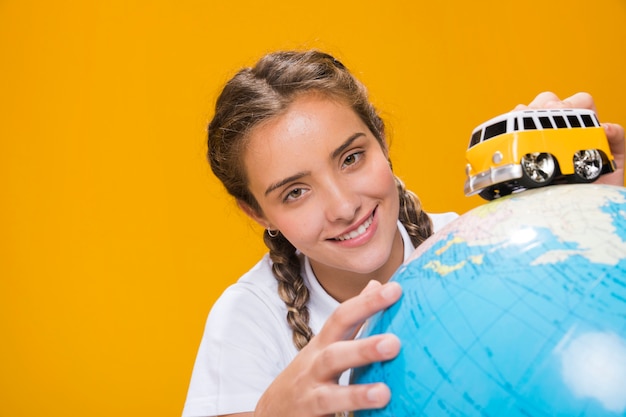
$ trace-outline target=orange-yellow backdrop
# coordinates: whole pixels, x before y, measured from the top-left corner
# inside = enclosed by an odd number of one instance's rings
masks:
[[[564,96],[583,89],[595,95],[601,120],[626,124],[623,100],[626,95],[626,1],[616,0],[598,2],[529,0],[518,2],[324,0],[300,3],[291,1],[137,0],[46,1],[2,0],[0,4],[0,379],[0,417],[53,416],[175,416],[180,413],[205,317],[214,299],[264,252],[257,228],[244,218],[210,175],[204,157],[205,127],[220,86],[240,65],[249,64],[266,51],[282,48],[321,48],[336,54],[369,86],[371,95],[390,125],[394,166],[411,188],[418,191],[429,211],[454,210],[461,213],[481,202],[463,197],[464,149],[473,126],[547,89]]]

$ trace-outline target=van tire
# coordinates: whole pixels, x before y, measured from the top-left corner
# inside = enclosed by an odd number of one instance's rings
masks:
[[[573,158],[574,176],[576,181],[585,183],[594,181],[602,174],[603,168],[603,161],[602,154],[596,149],[591,149],[589,150],[583,150],[576,153]]]
[[[558,165],[554,158],[551,154],[535,152],[524,155],[520,162],[522,169],[522,177],[520,180],[520,184],[525,188],[535,188],[545,186],[550,184],[554,178],[558,170]]]
[[[479,192],[479,196],[484,199],[490,201],[502,197],[508,196],[513,192],[514,188],[509,184],[505,183],[500,183],[502,184],[497,184],[486,188]]]

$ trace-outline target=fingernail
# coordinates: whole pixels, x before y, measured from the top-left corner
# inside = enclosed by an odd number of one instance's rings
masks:
[[[382,393],[381,387],[377,385],[373,387],[368,390],[366,395],[368,400],[375,403],[379,401],[381,399]]]
[[[387,356],[393,353],[395,347],[394,346],[393,342],[387,338],[381,340],[376,346],[377,351],[382,354],[386,356]]]

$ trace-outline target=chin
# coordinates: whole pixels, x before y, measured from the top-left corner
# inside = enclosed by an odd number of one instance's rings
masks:
[[[371,274],[376,272],[385,267],[385,266],[389,260],[389,256],[382,257],[382,256],[377,257],[373,257],[366,257],[360,262],[352,263],[350,270],[356,273],[363,274]]]

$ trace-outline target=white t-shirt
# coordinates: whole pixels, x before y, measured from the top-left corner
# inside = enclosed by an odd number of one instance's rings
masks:
[[[294,358],[298,352],[292,341],[292,332],[286,320],[286,306],[277,293],[278,283],[272,273],[269,255],[265,255],[256,265],[223,293],[214,305],[209,315],[194,367],[182,417],[208,417],[253,411],[262,394],[271,383]],[[318,334],[327,319],[339,304],[321,286],[315,277],[308,259],[300,254],[303,276],[310,293],[308,306],[310,314],[309,324],[314,334]],[[435,231],[458,216],[453,213],[430,215]],[[404,260],[410,256],[414,248],[404,227],[398,222],[404,244]],[[339,382],[347,383],[348,375],[346,371]]]

